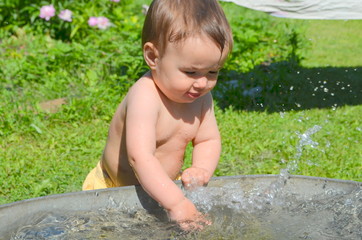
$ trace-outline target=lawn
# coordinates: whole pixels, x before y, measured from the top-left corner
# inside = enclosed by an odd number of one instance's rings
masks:
[[[295,174],[362,181],[362,152],[360,147],[362,140],[362,68],[361,47],[362,21],[321,21],[280,19],[239,7],[229,3],[222,3],[231,23],[236,41],[234,52],[221,75],[215,92],[216,114],[223,140],[221,159],[214,176],[249,174],[278,174],[282,168],[289,168],[291,174]],[[83,23],[72,40],[60,39],[45,30],[50,24],[45,25],[37,19],[31,27],[29,23],[12,29],[2,26],[0,46],[0,122],[0,204],[52,194],[79,191],[86,175],[100,158],[107,136],[109,122],[118,104],[131,84],[145,70],[139,48],[139,34],[143,17],[140,10],[141,0],[126,6],[126,13],[119,11],[113,6],[112,13],[126,20],[107,31],[88,30]],[[190,147],[185,156],[186,166],[190,165]]]
[[[346,21],[342,20],[309,20],[305,22],[307,26],[306,36],[311,45],[311,50],[306,52],[305,58],[302,62],[303,66],[310,67],[362,67],[362,60],[361,56],[362,52],[362,30],[362,20],[350,20]]]

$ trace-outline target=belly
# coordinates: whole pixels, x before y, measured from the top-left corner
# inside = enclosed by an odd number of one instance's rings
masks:
[[[175,180],[180,174],[184,161],[184,150],[180,150],[178,151],[167,152],[157,153],[156,151],[156,157],[160,162],[163,168],[169,177],[173,180]]]

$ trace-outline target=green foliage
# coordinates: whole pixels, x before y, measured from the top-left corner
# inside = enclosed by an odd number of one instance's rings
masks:
[[[275,18],[263,13],[242,9],[237,9],[240,13],[236,15],[233,5],[225,4],[225,8],[230,17],[230,21],[234,32],[235,48],[229,61],[221,72],[218,83],[214,91],[214,96],[220,107],[225,108],[231,106],[235,109],[241,110],[274,112],[315,108],[333,108],[346,105],[357,105],[362,103],[361,92],[362,87],[361,76],[361,68],[352,66],[359,66],[362,62],[357,58],[353,47],[349,48],[345,43],[345,36],[341,36],[343,52],[339,41],[336,41],[336,33],[323,35],[323,39],[318,43],[316,39],[317,32],[313,33],[313,44],[323,45],[326,41],[334,43],[324,47],[323,60],[319,57],[321,48],[316,48],[310,51],[312,45],[306,34],[313,31],[314,26],[320,31],[321,22],[314,23],[307,21],[283,19]],[[324,67],[306,68],[300,64],[315,60],[305,59],[305,56],[310,56],[309,51],[318,55],[317,61],[323,63],[328,60],[333,63],[338,57],[340,67]],[[359,22],[350,22],[347,26],[353,26],[350,31],[345,30],[345,21],[335,21],[333,26],[341,26],[341,30],[350,35],[354,33],[353,29],[359,26]],[[355,61],[350,67],[345,67],[346,59],[340,59],[339,55],[345,55],[348,51]],[[331,49],[331,57],[325,57],[329,52],[328,46],[334,46],[335,50]],[[350,42],[359,42],[357,35],[355,39],[349,38]],[[336,32],[333,27],[328,28]]]
[[[104,34],[97,38],[89,38],[87,44],[83,44],[75,42],[67,43],[42,35],[35,36],[23,29],[18,29],[18,33],[0,43],[5,50],[1,54],[0,64],[4,66],[1,70],[1,85],[5,87],[0,89],[2,95],[7,97],[0,104],[5,109],[12,108],[3,119],[2,125],[7,126],[2,130],[2,134],[11,133],[16,129],[20,130],[29,125],[24,123],[28,122],[27,116],[32,116],[36,107],[40,102],[60,98],[66,98],[68,103],[63,107],[64,115],[58,114],[69,120],[80,120],[91,119],[108,112],[108,102],[104,102],[105,106],[101,105],[103,99],[118,101],[122,95],[126,93],[129,87],[145,70],[141,53],[138,46],[129,41],[123,44],[121,39],[110,34]],[[92,109],[95,111],[80,111],[76,110],[83,104],[86,109]]]
[[[281,111],[295,108],[295,99],[286,93],[289,87],[295,85],[297,81],[293,81],[292,75],[300,70],[300,63],[303,58],[303,50],[309,45],[304,36],[305,26],[300,22],[272,17],[264,13],[248,10],[244,8],[237,8],[231,3],[222,3],[233,31],[234,41],[234,48],[232,53],[220,74],[220,80],[214,91],[214,95],[222,109],[232,105],[235,109],[256,110]]]
[[[235,8],[234,3],[222,3],[227,15],[233,32],[234,44],[233,52],[224,67],[225,72],[234,71],[239,73],[251,71],[256,66],[265,63],[294,60],[297,63],[302,57],[299,49],[304,46],[305,41],[303,38],[303,29],[301,24],[272,17],[264,13],[252,11],[242,8]]]
[[[142,9],[140,5],[129,4],[133,1],[127,0],[123,0],[117,3],[109,0],[91,1],[59,1],[55,0],[49,1],[32,1],[26,0],[22,1],[18,0],[12,1],[0,0],[0,28],[2,33],[14,33],[20,27],[29,26],[33,32],[40,34],[45,33],[53,38],[67,41],[74,40],[80,40],[90,35],[98,35],[102,30],[93,28],[88,25],[88,21],[90,17],[94,17],[103,16],[108,18],[112,24],[113,30],[124,36],[132,35],[134,38],[135,28],[140,26],[139,18],[142,18]],[[39,17],[41,7],[51,5],[56,9],[56,15],[47,21]],[[72,10],[72,22],[68,22],[61,19],[57,16],[61,11],[67,9]]]

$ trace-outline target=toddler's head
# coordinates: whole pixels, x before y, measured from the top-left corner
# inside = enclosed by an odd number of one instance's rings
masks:
[[[219,47],[221,52],[225,49],[231,51],[233,43],[231,30],[224,13],[221,7],[216,0],[154,0],[150,6],[145,21],[142,34],[142,47],[148,42],[151,42],[158,50],[161,56],[162,56],[169,42],[174,43],[179,43],[190,37],[194,37],[201,34],[204,34],[208,37]]]

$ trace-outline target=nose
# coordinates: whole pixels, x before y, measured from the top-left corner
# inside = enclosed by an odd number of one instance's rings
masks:
[[[208,81],[207,77],[203,76],[195,80],[194,85],[195,88],[202,89],[206,87],[208,83]]]

